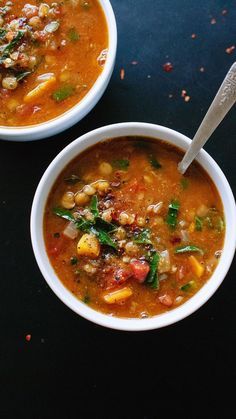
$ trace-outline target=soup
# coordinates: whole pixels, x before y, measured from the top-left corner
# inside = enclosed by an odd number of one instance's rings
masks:
[[[207,174],[198,163],[193,163],[184,176],[178,172],[177,165],[182,157],[182,151],[164,142],[140,137],[125,137],[106,141],[95,145],[76,157],[63,171],[54,184],[47,201],[44,218],[44,233],[47,252],[51,263],[57,275],[63,283],[76,297],[96,310],[119,317],[143,318],[159,314],[177,307],[189,299],[208,281],[217,265],[223,247],[225,226],[222,204],[217,189]]]
[[[107,26],[103,12],[98,0],[67,0],[56,2],[49,0],[44,3],[33,0],[29,4],[23,0],[0,2],[0,126],[25,126],[45,122],[62,114],[78,103],[89,91],[102,71],[106,59],[108,43]]]

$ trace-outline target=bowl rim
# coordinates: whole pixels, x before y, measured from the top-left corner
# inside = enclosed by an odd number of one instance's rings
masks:
[[[0,125],[0,138],[5,140],[22,141],[27,141],[44,138],[47,136],[47,132],[53,132],[50,136],[59,132],[61,132],[70,127],[69,121],[74,120],[74,124],[79,121],[90,112],[102,95],[110,79],[114,66],[117,49],[117,27],[114,12],[110,0],[98,0],[104,14],[107,26],[108,36],[108,52],[106,61],[103,69],[92,86],[83,98],[71,108],[56,117],[38,124],[22,126],[6,126]],[[21,139],[25,136],[31,137],[28,139]],[[59,124],[63,129],[58,129]],[[35,134],[37,137],[33,138]]]
[[[53,184],[63,168],[76,156],[92,145],[109,138],[113,138],[125,136],[143,136],[164,140],[170,143],[175,143],[180,148],[184,149],[190,144],[191,140],[179,132],[163,126],[139,122],[127,122],[104,126],[84,134],[65,147],[52,161],[44,173],[36,190],[32,205],[30,225],[32,245],[36,260],[43,276],[52,290],[68,307],[81,316],[99,325],[118,330],[129,331],[142,331],[156,329],[170,325],[179,321],[190,315],[201,307],[216,291],[226,276],[234,256],[236,244],[236,210],[234,197],[228,182],[220,167],[206,151],[202,149],[199,154],[197,160],[209,174],[218,190],[223,204],[226,222],[225,238],[223,250],[220,260],[213,274],[210,278],[196,294],[180,306],[164,313],[146,319],[122,318],[112,316],[99,312],[80,301],[65,287],[56,275],[50,263],[45,249],[42,226],[43,216],[46,200]],[[74,152],[77,148],[81,148],[78,152]]]

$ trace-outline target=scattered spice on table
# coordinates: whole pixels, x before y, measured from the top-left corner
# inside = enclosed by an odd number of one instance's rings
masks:
[[[137,65],[138,63],[138,61],[132,61],[131,64],[133,65]]]
[[[187,96],[187,91],[183,89],[181,92],[181,97],[185,99],[184,100],[185,102],[189,102],[191,97],[188,95]]]
[[[185,97],[187,93],[187,91],[186,90],[182,90],[181,95],[181,97]]]
[[[147,75],[147,78],[150,79],[151,77],[151,75]]]
[[[27,334],[25,337],[26,341],[29,342],[30,341],[32,336],[30,335],[32,334]]]
[[[229,12],[225,9],[222,10],[222,15],[225,15]]]
[[[165,72],[171,72],[173,70],[173,66],[172,63],[168,62],[164,64],[163,63],[163,68]]]
[[[190,100],[190,96],[186,95],[184,98],[185,103],[186,102],[189,102]]]
[[[213,25],[216,24],[216,19],[214,18],[212,18],[210,23]]]
[[[231,46],[227,48],[226,48],[225,52],[228,54],[230,54],[234,51],[235,47],[235,45],[233,45]]]
[[[199,68],[200,73],[201,72],[204,72],[205,70],[205,68],[203,66]]]
[[[196,34],[194,32],[191,36],[192,39],[195,39],[196,38]]]
[[[125,76],[125,71],[123,67],[120,71],[120,79],[123,80],[124,80]]]
[[[173,94],[169,94],[168,96],[169,98],[173,98]]]

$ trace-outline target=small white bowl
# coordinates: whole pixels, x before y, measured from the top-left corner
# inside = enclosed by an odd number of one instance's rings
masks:
[[[108,50],[107,59],[105,64],[103,70],[92,87],[81,101],[76,105],[61,115],[55,118],[40,124],[29,126],[12,127],[0,126],[0,139],[11,141],[27,141],[36,140],[51,136],[63,131],[75,124],[88,114],[97,103],[103,94],[110,80],[113,70],[115,62],[117,46],[117,31],[116,22],[113,10],[109,0],[99,0],[106,19],[108,30]]]
[[[224,209],[226,225],[224,248],[217,267],[209,280],[194,296],[182,305],[165,313],[145,319],[131,319],[114,317],[96,311],[77,299],[60,281],[53,270],[46,252],[43,234],[43,219],[46,202],[50,191],[55,181],[65,166],[79,154],[89,147],[106,139],[125,136],[143,136],[164,140],[179,147],[185,151],[191,140],[187,137],[175,131],[162,126],[145,123],[121,123],[103,127],[90,132],[75,140],[59,153],[46,170],[37,188],[33,202],[31,217],[31,235],[33,248],[38,265],[48,284],[58,297],[70,308],[83,317],[97,324],[118,330],[135,331],[140,331],[154,329],[166,326],[176,322],[188,316],[204,304],[215,292],[226,276],[234,255],[236,243],[236,209],[233,194],[226,178],[217,164],[206,151],[201,150],[197,160],[208,173],[216,186],[221,197]]]

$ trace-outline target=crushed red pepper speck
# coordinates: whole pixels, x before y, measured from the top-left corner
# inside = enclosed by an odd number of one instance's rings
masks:
[[[216,24],[216,19],[214,18],[212,18],[210,23],[213,25],[214,24]]]
[[[120,79],[123,80],[124,80],[125,76],[125,71],[123,67],[120,71]]]
[[[194,32],[191,36],[192,39],[195,39],[196,38],[196,34]]]
[[[171,72],[173,70],[173,66],[170,62],[166,62],[168,63],[163,64],[163,67],[164,71],[169,72]]]
[[[25,337],[25,338],[28,343],[31,339],[31,334],[27,334]]]
[[[181,97],[185,97],[187,93],[186,90],[182,90],[181,95]]]
[[[225,52],[228,54],[230,54],[234,51],[235,47],[235,45],[233,45],[231,46],[227,48],[226,48]]]

